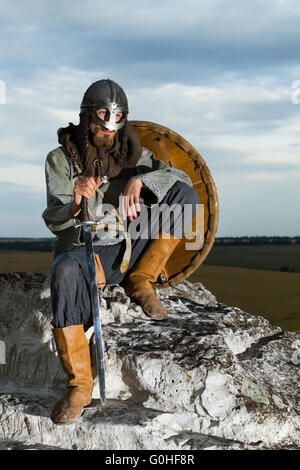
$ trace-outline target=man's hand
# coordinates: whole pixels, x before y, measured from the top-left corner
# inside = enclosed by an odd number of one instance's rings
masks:
[[[128,215],[130,221],[131,221],[138,216],[137,212],[140,212],[140,203],[139,201],[141,188],[145,185],[139,178],[133,177],[127,183],[122,193],[121,202],[121,206],[122,218],[124,221]]]
[[[72,212],[74,216],[78,215],[80,211],[80,207],[82,196],[86,197],[89,202],[94,195],[94,194],[100,183],[101,179],[100,177],[95,178],[93,177],[88,177],[80,176],[76,181],[74,187],[73,194],[74,192],[74,201],[72,207]]]

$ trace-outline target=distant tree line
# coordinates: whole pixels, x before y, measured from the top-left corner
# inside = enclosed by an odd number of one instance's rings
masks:
[[[6,250],[27,251],[52,252],[52,245],[53,239],[8,239],[0,238],[0,250]]]
[[[283,245],[290,244],[300,244],[300,236],[293,237],[265,236],[252,236],[250,237],[245,236],[241,237],[216,237],[215,241],[215,245],[262,245],[279,244]],[[51,252],[52,248],[53,238],[43,238],[39,239],[33,238],[0,238],[0,250],[34,251],[45,252]]]
[[[300,236],[290,237],[284,236],[286,237],[274,236],[252,236],[250,237],[245,236],[241,237],[216,237],[215,244],[220,245],[268,245],[272,244],[277,245],[296,244],[300,244]]]

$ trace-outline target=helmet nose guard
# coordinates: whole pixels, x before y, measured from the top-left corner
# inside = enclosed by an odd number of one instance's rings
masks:
[[[128,103],[126,95],[123,89],[115,82],[109,79],[104,79],[93,83],[86,91],[83,97],[80,110],[81,113],[88,113],[92,114],[94,122],[112,131],[121,129],[126,123],[128,112]],[[96,112],[100,108],[104,108],[108,110],[108,120],[104,120],[99,117]],[[116,122],[117,114],[121,112],[123,115],[120,122]]]

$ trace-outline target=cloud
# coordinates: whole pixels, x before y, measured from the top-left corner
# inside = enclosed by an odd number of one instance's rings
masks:
[[[299,171],[289,175],[281,180],[262,177],[267,175],[262,174],[257,178],[249,179],[249,176],[242,173],[237,169],[235,173],[221,174],[217,175],[216,182],[218,191],[220,219],[217,236],[229,236],[234,233],[237,236],[244,236],[275,235],[282,236],[287,235],[294,236],[299,234],[299,217],[297,216],[300,197],[299,179],[300,173]]]
[[[265,180],[278,180],[283,178],[285,176],[281,173],[263,172],[256,172],[247,175],[247,178],[251,180],[260,180],[258,181]]]
[[[13,162],[43,165],[47,153],[52,149],[58,146],[56,132],[58,128],[68,125],[69,120],[78,123],[79,107],[84,90],[99,74],[92,73],[66,67],[51,70],[37,69],[30,79],[20,84],[11,84],[7,88],[7,99],[6,104],[0,107],[0,132],[1,138],[0,157],[1,167],[4,162],[13,160]]]
[[[45,193],[45,184],[44,180],[45,178],[44,169],[42,166],[29,164],[19,164],[15,165],[10,165],[6,167],[0,167],[0,183],[11,183],[18,186],[25,187],[31,191],[29,192],[38,192]]]
[[[13,1],[8,4],[2,4],[0,12],[2,59],[8,61],[14,67],[16,61],[28,70],[39,65],[46,68],[51,62],[58,66],[68,64],[73,67],[92,70],[104,64],[108,73],[117,73],[122,78],[149,80],[153,82],[162,79],[169,82],[175,79],[191,83],[209,79],[215,83],[225,74],[234,78],[234,74],[243,74],[248,78],[256,74],[266,75],[285,64],[287,73],[298,54],[300,6],[296,0],[280,4],[273,0],[258,0],[250,2],[215,0],[206,3],[195,0],[178,1],[158,0],[148,2],[116,0],[108,5],[104,0],[88,0],[82,3],[66,0],[62,3],[57,0],[50,2],[29,0],[23,3]]]
[[[298,151],[297,146],[291,147],[289,130],[293,132],[300,121],[297,112],[297,107],[290,102],[289,90],[277,86],[270,89],[267,83],[257,80],[253,82],[238,81],[232,86],[222,83],[217,86],[187,85],[177,82],[173,82],[155,86],[142,86],[130,88],[128,93],[131,119],[146,120],[157,122],[176,131],[188,140],[198,149],[215,173],[229,172],[238,168],[252,179],[262,174],[278,180],[278,165],[283,169],[293,169],[299,165]],[[6,129],[0,150],[2,171],[1,181],[15,181],[13,174],[24,174],[27,178],[21,184],[37,189],[44,188],[42,170],[47,153],[58,145],[56,138],[56,129],[67,125],[69,121],[77,123],[80,103],[84,92],[88,85],[100,77],[97,71],[89,72],[64,66],[50,70],[38,69],[35,75],[27,86],[17,86],[13,88],[13,95],[5,109],[6,113],[2,115],[2,129]],[[18,166],[11,167],[12,159]]]
[[[263,208],[270,213],[267,202],[273,203],[279,182],[286,195],[297,191],[294,184],[287,185],[299,172],[299,156],[300,105],[291,103],[292,83],[300,79],[299,50],[300,3],[295,0],[254,0],[248,3],[229,0],[213,0],[209,2],[157,0],[150,2],[116,0],[109,5],[103,0],[89,0],[80,3],[69,0],[12,2],[0,5],[1,81],[6,85],[6,105],[0,105],[0,186],[12,185],[22,204],[24,193],[33,198],[42,195],[44,184],[44,163],[47,153],[58,145],[56,131],[70,121],[77,124],[80,102],[85,90],[96,79],[110,77],[124,87],[129,99],[130,119],[154,121],[169,127],[187,139],[204,157],[218,185],[222,207],[222,229],[230,234],[240,231],[240,225],[231,221],[228,200],[232,203],[238,189],[247,210],[247,216],[235,206],[244,229],[250,230],[251,221],[256,224],[256,212],[246,200],[252,200],[253,184],[266,204]],[[261,231],[275,225],[275,221],[266,221],[262,215],[260,219]],[[294,225],[294,212],[288,208],[285,215]]]
[[[13,183],[5,183],[1,182],[0,187],[0,210],[2,222],[0,236],[3,237],[52,237],[53,235],[47,228],[41,216],[46,206],[46,196],[41,192],[32,191],[27,187],[21,187]]]
[[[260,84],[258,79],[246,83],[229,83],[220,82],[218,86],[191,86],[177,82],[169,83],[156,87],[146,87],[140,86],[136,91],[131,93],[135,109],[138,109],[141,105],[149,112],[157,115],[158,108],[161,115],[166,109],[174,122],[182,122],[194,127],[196,119],[201,122],[200,133],[204,124],[206,133],[236,133],[236,130],[240,133],[263,132],[266,127],[276,128],[286,124],[286,118],[290,119],[299,114],[296,106],[293,106],[290,100],[290,89],[279,86],[268,87],[265,83]],[[261,127],[263,121],[265,128]]]

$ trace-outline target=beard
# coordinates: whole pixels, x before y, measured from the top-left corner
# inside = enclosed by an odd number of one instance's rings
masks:
[[[109,135],[94,135],[93,139],[94,141],[94,143],[98,150],[102,150],[107,151],[113,147],[114,143],[115,135],[117,134],[113,133]]]

